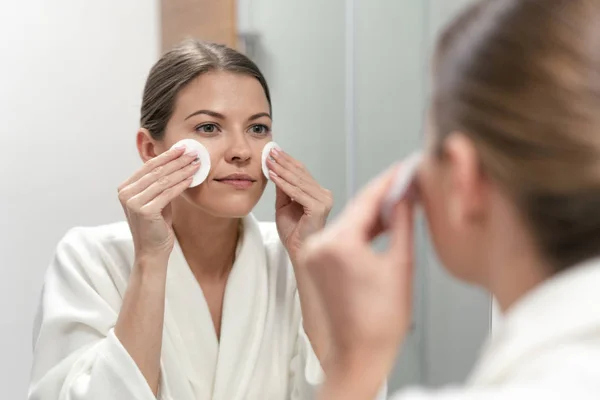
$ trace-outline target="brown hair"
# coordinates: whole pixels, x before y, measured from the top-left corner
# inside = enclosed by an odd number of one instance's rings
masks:
[[[163,55],[152,68],[145,84],[141,109],[141,127],[148,129],[154,139],[161,139],[164,135],[165,128],[172,114],[178,93],[190,82],[201,74],[215,70],[224,71],[248,75],[256,78],[263,88],[271,109],[271,98],[267,82],[260,70],[248,57],[234,50],[223,45],[195,40],[187,39],[178,46]]]
[[[454,132],[460,132],[468,136],[477,148],[484,171],[503,185],[522,212],[541,250],[556,272],[600,254],[600,2],[595,0],[483,0],[472,5],[448,26],[439,40],[434,62],[435,89],[432,112],[437,138],[438,151],[443,152],[443,139]]]

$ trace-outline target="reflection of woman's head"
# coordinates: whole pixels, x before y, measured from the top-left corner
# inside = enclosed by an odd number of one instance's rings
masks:
[[[208,178],[202,185],[188,190],[183,196],[189,203],[212,215],[228,217],[238,217],[248,214],[261,197],[267,182],[261,171],[261,153],[264,145],[271,140],[271,101],[267,83],[256,65],[244,55],[224,46],[190,40],[168,52],[153,66],[146,83],[141,110],[141,128],[138,134],[138,148],[143,159],[147,160],[168,149],[180,139],[191,138],[200,141],[210,151],[212,167]],[[251,182],[241,185],[226,178],[234,174],[245,175]]]
[[[494,255],[492,241],[531,240],[531,247],[549,268],[549,275],[600,253],[600,2],[579,0],[494,0],[477,2],[447,28],[439,41],[433,68],[433,95],[429,121],[430,155],[422,171],[425,200],[430,228],[440,256],[452,272],[468,280],[483,281],[484,267]],[[528,238],[518,236],[524,230]],[[511,229],[520,224],[522,229]]]

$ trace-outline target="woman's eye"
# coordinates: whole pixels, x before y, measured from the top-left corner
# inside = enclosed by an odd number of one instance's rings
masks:
[[[262,125],[258,124],[260,125],[255,125],[251,127],[251,131],[253,134],[260,135],[267,135],[270,131],[269,127],[265,125]]]
[[[196,127],[196,131],[198,132],[205,133],[215,133],[218,129],[216,125],[214,124],[204,124]]]

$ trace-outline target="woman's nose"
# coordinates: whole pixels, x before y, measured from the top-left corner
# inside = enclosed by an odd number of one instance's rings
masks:
[[[231,141],[226,154],[227,161],[232,162],[243,162],[249,160],[251,157],[251,149],[247,140],[245,137],[234,137]]]

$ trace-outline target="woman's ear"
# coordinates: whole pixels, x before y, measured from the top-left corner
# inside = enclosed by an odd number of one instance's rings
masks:
[[[152,136],[148,130],[144,128],[140,128],[137,133],[136,139],[136,143],[138,151],[140,157],[144,163],[155,157],[161,153],[160,148],[159,142],[151,137]]]
[[[488,197],[488,188],[486,176],[481,172],[479,156],[476,149],[472,141],[465,135],[461,133],[454,133],[446,139],[445,153],[450,171],[451,191],[449,194],[451,217],[455,223],[462,224],[469,224],[481,218],[486,207],[485,204]]]

